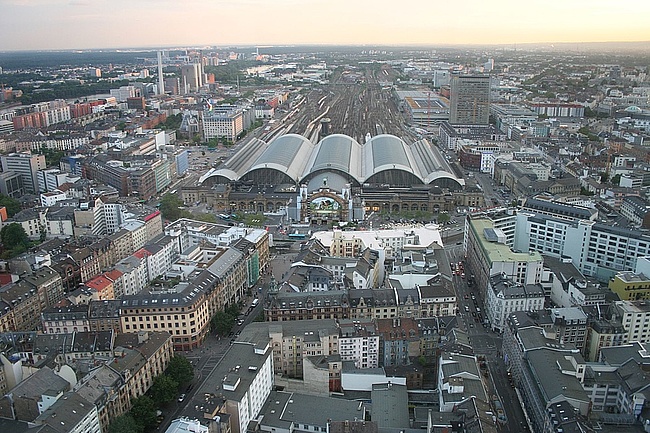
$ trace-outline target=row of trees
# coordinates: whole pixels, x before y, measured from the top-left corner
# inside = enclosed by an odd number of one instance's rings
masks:
[[[232,304],[223,311],[218,312],[212,317],[211,322],[211,329],[217,333],[223,336],[227,335],[232,329],[235,323],[240,312],[240,306],[236,304]]]
[[[193,213],[186,210],[183,201],[176,195],[167,193],[161,199],[159,209],[163,217],[164,218],[170,221],[174,221],[180,218],[188,218],[211,223],[216,223],[217,219],[215,215],[206,213]]]
[[[194,370],[190,362],[184,356],[176,355],[171,359],[167,368],[163,374],[156,377],[148,393],[134,400],[130,411],[126,414],[117,417],[109,426],[108,433],[142,433],[156,428],[158,407],[162,409],[175,400],[180,390],[188,386],[194,377]]]

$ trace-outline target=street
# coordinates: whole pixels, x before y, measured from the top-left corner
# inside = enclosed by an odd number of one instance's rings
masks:
[[[453,283],[456,290],[458,309],[457,317],[459,328],[467,333],[475,356],[484,356],[487,362],[489,371],[488,392],[488,400],[492,399],[492,395],[498,395],[508,420],[501,431],[516,433],[524,431],[524,415],[515,391],[509,382],[506,368],[502,357],[501,348],[502,340],[500,335],[490,330],[489,326],[485,325],[485,319],[484,302],[476,288],[468,286],[468,280],[458,275],[452,275]],[[453,243],[444,249],[451,264],[457,264],[465,259],[462,244]]]

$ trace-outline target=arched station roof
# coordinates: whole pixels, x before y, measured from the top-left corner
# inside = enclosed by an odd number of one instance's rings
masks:
[[[367,182],[384,183],[401,186],[414,183],[431,184],[457,189],[464,185],[463,179],[459,179],[437,149],[424,139],[409,145],[396,136],[384,134],[373,137],[362,145],[351,137],[341,134],[334,134],[326,137],[314,146],[307,138],[296,134],[289,134],[278,137],[268,144],[256,139],[252,140],[219,168],[211,170],[201,177],[201,182],[209,178],[237,180],[252,180],[261,183],[280,183],[289,182],[299,184],[308,183],[315,177],[327,176],[328,172],[332,173],[332,177],[351,180],[360,185]]]

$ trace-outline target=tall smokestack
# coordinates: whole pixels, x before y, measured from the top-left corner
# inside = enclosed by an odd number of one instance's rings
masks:
[[[158,65],[158,94],[162,95],[163,94],[165,93],[164,86],[163,68],[162,61],[162,51],[158,51],[157,55]]]

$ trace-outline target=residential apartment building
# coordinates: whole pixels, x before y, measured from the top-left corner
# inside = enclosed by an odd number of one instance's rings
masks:
[[[90,328],[88,313],[88,305],[70,305],[72,306],[54,307],[50,307],[44,310],[41,314],[41,325],[43,333],[48,334],[55,334],[78,332],[88,332]]]
[[[54,372],[51,368],[46,366],[36,371],[30,376],[18,383],[5,395],[0,400],[0,413],[3,418],[11,419],[19,421],[33,422],[40,416],[70,389],[70,385],[65,379]]]
[[[36,431],[53,432],[64,431],[68,433],[102,433],[102,428],[97,407],[86,399],[70,391],[60,398],[34,421],[34,425],[42,426],[42,430],[38,426]]]
[[[627,344],[627,333],[618,317],[589,319],[589,326],[587,330],[586,344],[584,350],[584,357],[589,362],[595,362],[599,360],[603,348],[611,347],[615,347]]]
[[[505,326],[507,317],[513,312],[518,311],[535,311],[543,309],[545,300],[544,291],[539,284],[530,284],[526,285],[514,283],[510,278],[506,277],[502,274],[494,274],[490,279],[485,300],[485,313],[491,329],[502,332]]]
[[[161,375],[166,369],[174,353],[172,337],[169,331],[149,331],[130,333],[118,334],[115,341],[115,359],[110,366],[119,373],[125,380],[123,392],[128,394],[130,403],[135,399],[145,394],[151,386],[156,376]],[[130,409],[130,405],[126,410]]]
[[[635,342],[646,343],[650,342],[650,302],[641,301],[615,301],[613,305],[614,310],[620,318],[622,325],[626,332],[625,342]]]
[[[206,283],[200,279],[192,284],[185,283],[175,293],[143,293],[135,295],[125,296],[122,299],[120,319],[122,332],[129,333],[164,331],[171,333],[175,350],[189,350],[199,347],[207,334],[211,317],[208,311],[207,291],[202,291],[196,286]]]
[[[438,317],[454,315],[457,310],[457,300],[451,280],[451,278],[444,275],[440,275],[433,278],[425,285],[417,286],[420,303],[420,317],[424,318],[429,317]]]
[[[439,356],[437,376],[439,393],[438,392],[440,412],[452,412],[455,407],[475,398],[487,403],[488,399],[483,386],[479,369],[476,357],[457,353],[448,353],[444,352]]]
[[[116,334],[121,331],[120,310],[121,304],[121,300],[117,299],[116,300],[92,301],[89,302],[89,309],[88,318],[90,330],[92,332],[98,332],[111,330]]]
[[[318,292],[278,293],[270,292],[268,297],[265,301],[264,306],[265,319],[268,321],[283,321],[300,320],[323,319],[343,319],[350,318],[350,305],[348,297],[348,292],[345,290],[332,290],[334,291]]]
[[[521,394],[522,405],[525,405],[534,432],[556,433],[548,429],[547,410],[550,404],[565,401],[582,416],[588,416],[591,404],[589,397],[580,383],[584,377],[586,368],[585,362],[579,351],[573,344],[557,343],[552,333],[548,334],[545,329],[520,323],[517,314],[513,314],[509,318],[504,331],[502,349],[507,361],[508,370]]]
[[[41,314],[46,308],[54,305],[63,299],[64,292],[61,278],[59,274],[49,267],[44,267],[27,276],[17,282],[4,286],[0,292],[0,298],[4,303],[4,313],[2,322],[8,327],[7,331],[40,329],[41,323]]]
[[[633,301],[646,300],[650,301],[650,277],[649,277],[642,273],[626,272],[619,272],[610,279],[608,287],[613,292],[623,301]]]
[[[277,323],[273,322],[254,322],[246,326],[236,341],[244,343],[251,344],[264,338],[269,342],[272,349],[274,373],[280,375],[292,378],[305,378],[304,371],[307,358],[323,356],[338,355],[339,351],[339,340],[340,330],[335,320],[326,319],[324,320],[314,320],[294,321]]]
[[[418,325],[416,320],[411,318],[397,318],[393,319],[377,319],[377,331],[380,336],[380,358],[382,366],[400,366],[411,364],[411,359],[420,355],[420,338]]]
[[[371,321],[347,320],[341,320],[339,323],[340,334],[338,339],[339,353],[341,361],[353,361],[356,368],[376,368],[379,364],[379,356],[380,336],[376,329],[375,324]]]
[[[629,195],[624,198],[620,207],[621,215],[628,219],[633,224],[636,226],[646,228],[650,228],[650,204],[645,200],[643,198]]]

